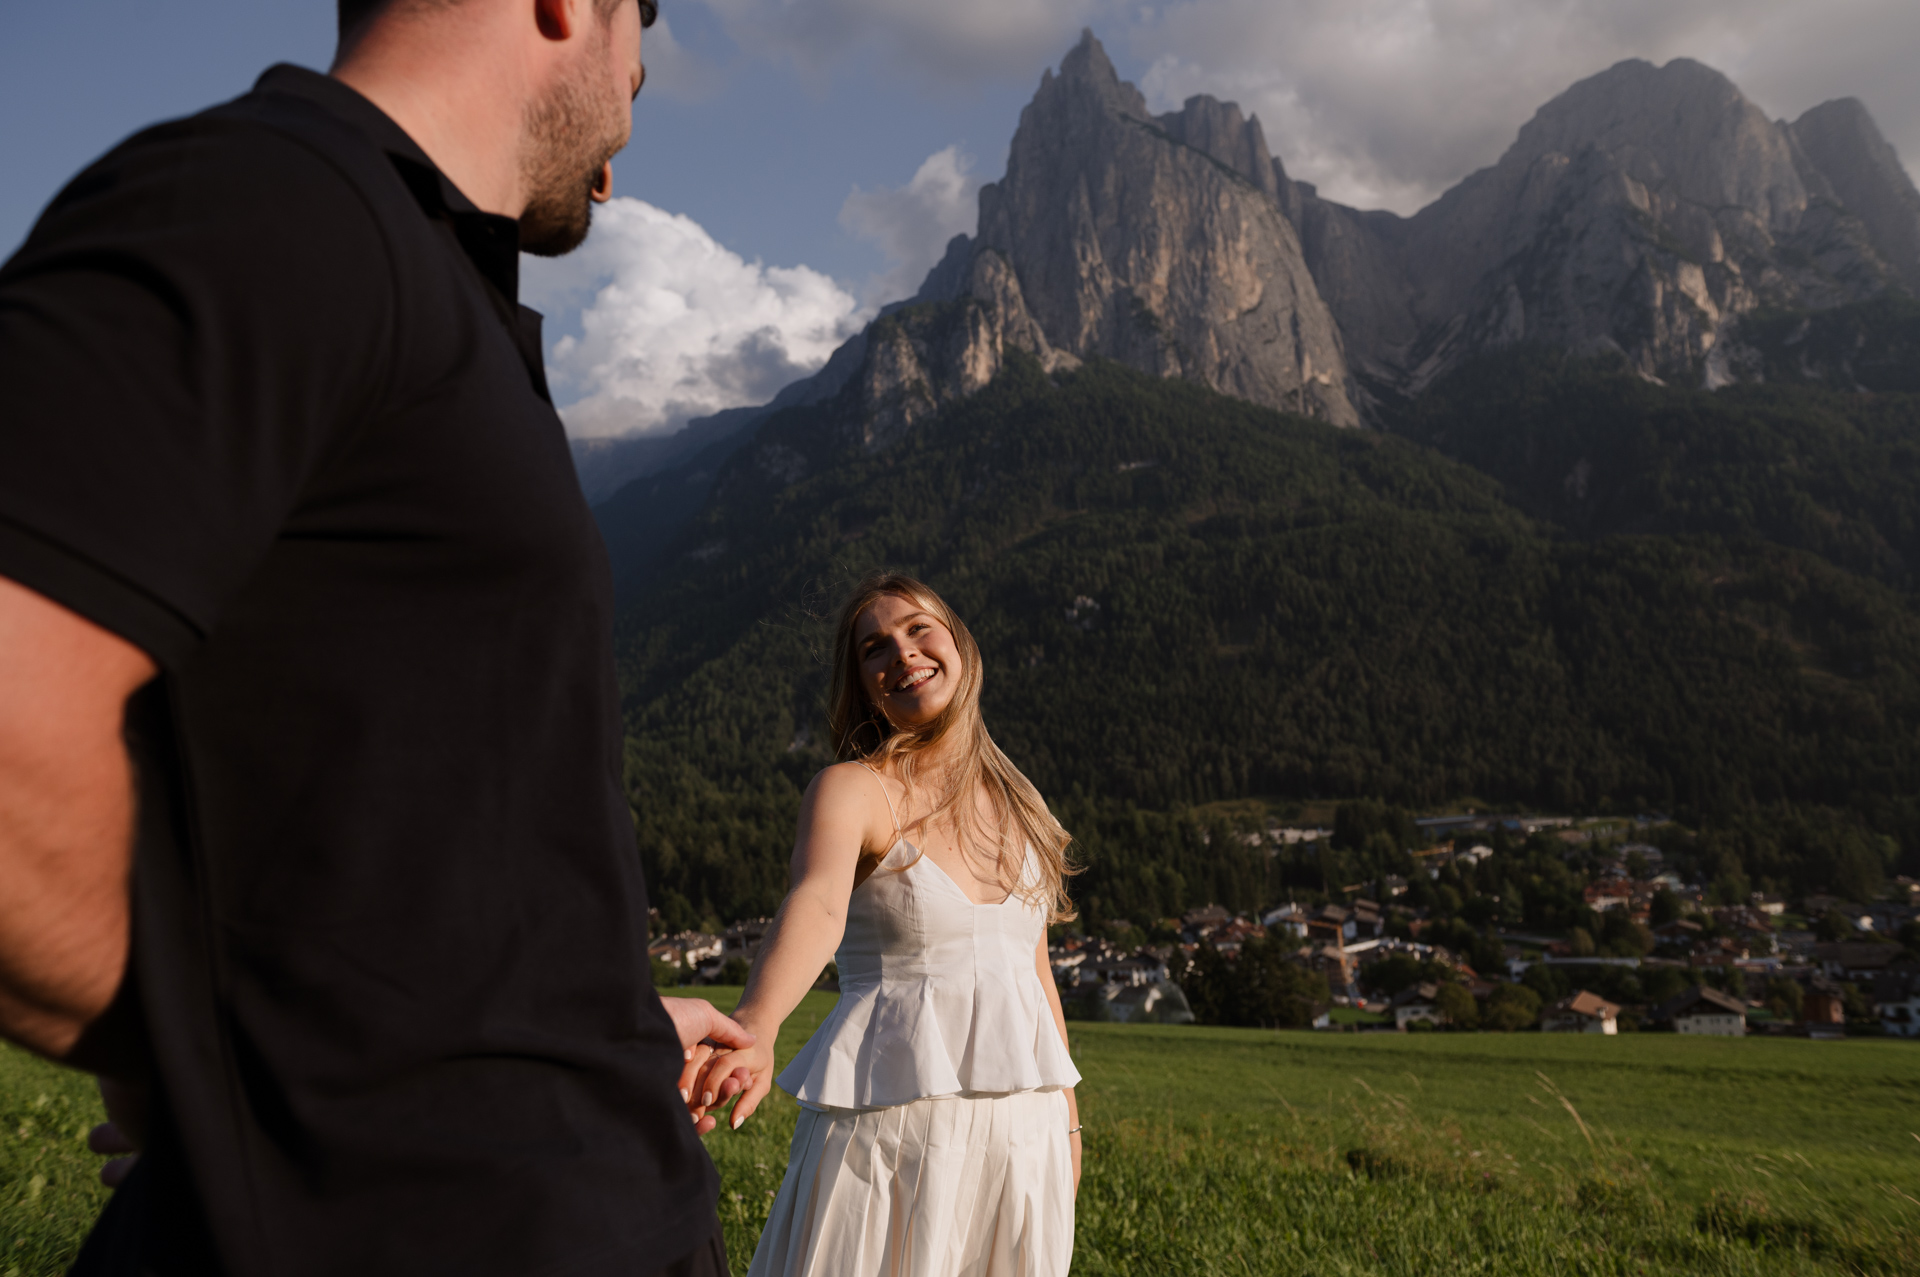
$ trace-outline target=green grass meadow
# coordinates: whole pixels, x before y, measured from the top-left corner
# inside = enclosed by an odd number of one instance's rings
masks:
[[[105,1117],[92,1078],[56,1067],[0,1042],[0,1277],[35,1277],[63,1272],[109,1195],[96,1178],[105,1160],[85,1148],[85,1133]]]
[[[1074,1023],[1086,1155],[1075,1261],[1076,1274],[1573,1274],[1920,1273],[1920,1044],[1875,1040],[1712,1039],[1657,1035],[1338,1034]],[[718,1130],[707,1141],[724,1178],[723,1212],[735,1272],[742,1274],[782,1171],[797,1106],[778,1091],[741,1133]],[[812,995],[780,1035],[779,1054],[790,1056],[832,1004],[830,995]],[[701,990],[728,1009],[736,990]]]
[[[1920,1044],[1875,1040],[1709,1039],[1654,1035],[1335,1034],[1075,1023],[1087,1160],[1078,1219],[1076,1274],[1541,1274],[1920,1274]],[[87,1081],[0,1047],[0,1277],[59,1273],[104,1197],[81,1137],[99,1113]],[[778,1091],[741,1132],[717,1131],[706,1140],[724,1179],[721,1206],[735,1272],[743,1274],[784,1167],[797,1106]],[[832,995],[812,994],[782,1032],[779,1053],[790,1057],[831,1007]],[[739,990],[698,990],[729,1009]]]

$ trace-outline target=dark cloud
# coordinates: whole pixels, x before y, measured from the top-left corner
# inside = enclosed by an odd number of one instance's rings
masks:
[[[1920,79],[1908,70],[1920,40],[1920,7],[1909,0],[1844,0],[1816,5],[1799,0],[1393,0],[1188,0],[1162,8],[1124,32],[1128,47],[1150,66],[1143,85],[1160,106],[1171,106],[1195,91],[1236,98],[1261,117],[1271,144],[1295,175],[1318,182],[1335,199],[1411,212],[1467,173],[1495,161],[1533,111],[1572,83],[1626,58],[1692,57],[1724,71],[1767,112],[1792,116],[1830,97],[1861,96],[1911,168],[1920,150]]]

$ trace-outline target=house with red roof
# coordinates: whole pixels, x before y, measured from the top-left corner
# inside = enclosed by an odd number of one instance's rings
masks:
[[[1541,1012],[1539,1023],[1542,1032],[1566,1032],[1617,1035],[1617,1019],[1621,1008],[1590,992],[1582,990],[1553,1004]]]

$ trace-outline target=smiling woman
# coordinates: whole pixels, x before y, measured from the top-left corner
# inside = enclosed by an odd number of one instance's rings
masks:
[[[1050,924],[1074,917],[1064,886],[1069,840],[1032,785],[993,742],[978,707],[985,676],[978,646],[964,623],[933,590],[907,575],[881,574],[862,581],[842,607],[836,633],[828,725],[840,759],[858,759],[901,786],[908,824],[944,869],[950,854],[964,871],[963,883],[978,876],[998,897],[1017,890],[1048,909]],[[1023,862],[1031,855],[1037,863],[1034,887],[1021,888]],[[933,787],[922,804],[922,774]]]
[[[913,578],[884,574],[861,583],[842,607],[836,634],[831,726],[841,761],[816,776],[803,804],[792,866],[793,885],[768,934],[735,1018],[758,1036],[756,1046],[707,1059],[692,1098],[702,1110],[738,1097],[730,1123],[736,1131],[770,1090],[777,1031],[832,955],[842,991],[832,1014],[777,1079],[802,1105],[787,1170],[753,1260],[752,1274],[975,1273],[1064,1277],[1070,1260],[1080,1152],[1075,1070],[1045,949],[1045,925],[1065,914],[1066,835],[1029,783],[990,739],[978,709],[983,676],[979,645],[944,601]]]

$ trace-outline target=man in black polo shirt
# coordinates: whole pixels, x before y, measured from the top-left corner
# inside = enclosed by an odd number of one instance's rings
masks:
[[[342,0],[343,44],[332,77],[277,66],[239,101],[136,135],[60,193],[0,278],[0,1034],[144,1094],[143,1152],[90,1239],[76,1271],[171,1274],[618,1274],[724,1272],[714,1212],[716,1178],[675,1081],[694,1042],[743,1036],[704,1003],[662,1002],[646,981],[647,906],[624,795],[608,568],[542,376],[539,316],[516,305],[517,251],[562,253],[581,241],[610,156],[626,142],[648,0]]]

